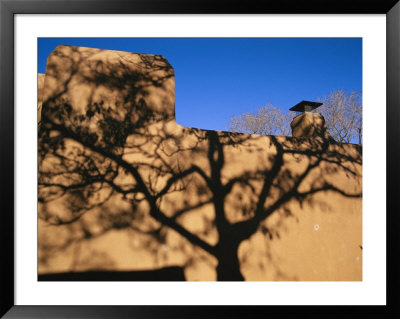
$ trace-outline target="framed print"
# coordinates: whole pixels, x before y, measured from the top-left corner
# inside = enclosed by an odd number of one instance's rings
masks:
[[[327,311],[346,317],[374,312],[382,318],[398,314],[395,287],[398,282],[394,243],[398,241],[395,197],[398,159],[399,51],[399,4],[395,1],[379,2],[291,1],[225,6],[221,4],[120,0],[99,2],[87,1],[1,1],[1,157],[3,248],[1,283],[2,299],[1,313],[5,318],[74,317],[161,317],[248,316],[254,314],[294,314],[302,316]],[[229,130],[212,126],[222,116],[217,103],[229,103],[233,111],[241,91],[246,104],[261,91],[266,95],[294,96],[299,83],[298,100],[283,103],[300,114],[288,121],[272,104],[262,109],[281,131],[260,131],[249,119],[263,117],[249,113],[232,117]],[[352,106],[351,135],[340,128],[333,133],[335,119],[349,118],[349,111],[329,113],[332,108],[321,107],[322,122],[313,110],[339,96]],[[309,86],[322,86],[328,80],[363,92],[348,94],[339,90],[317,101],[308,92]],[[192,105],[186,118],[204,118],[207,125],[195,130],[196,124],[175,122],[175,113],[182,104]],[[293,223],[263,222],[275,210],[286,217],[293,216]],[[276,51],[262,57],[272,61],[267,68],[256,57],[270,48]],[[273,75],[268,84],[249,70]],[[298,211],[307,211],[312,218],[299,220]],[[249,76],[256,78],[252,88],[246,84]],[[163,52],[179,52],[179,59]],[[324,55],[329,57],[329,62],[319,63]],[[275,88],[265,92],[262,84]],[[274,151],[264,152],[265,143]],[[281,77],[294,81],[280,83]],[[351,212],[342,218],[340,212]],[[212,69],[222,72],[214,76]]]

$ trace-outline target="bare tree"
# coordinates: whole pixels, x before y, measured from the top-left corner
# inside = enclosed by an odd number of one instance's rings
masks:
[[[331,92],[318,100],[324,104],[314,112],[320,113],[324,116],[328,129],[335,141],[341,143],[355,143],[362,144],[362,111],[361,92],[353,91],[349,93],[341,89]],[[256,113],[247,112],[237,116],[235,115],[231,117],[229,127],[231,131],[236,132],[266,135],[278,135],[291,136],[290,123],[293,117],[290,113],[285,113],[279,108],[268,103],[267,105],[259,108]]]
[[[318,111],[325,117],[326,123],[330,133],[337,142],[344,143],[349,143],[357,141],[360,145],[362,142],[362,111],[361,92],[355,91],[348,93],[344,90],[337,90],[331,92],[324,97],[319,99],[323,104]]]
[[[268,104],[259,108],[256,113],[246,112],[239,116],[233,115],[230,120],[229,127],[231,131],[236,132],[265,135],[282,135],[286,136],[290,135],[290,116],[288,113],[284,113],[281,109],[271,104]]]

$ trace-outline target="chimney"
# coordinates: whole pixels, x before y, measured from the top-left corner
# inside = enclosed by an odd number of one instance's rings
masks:
[[[304,100],[289,109],[291,111],[300,112],[300,114],[295,117],[291,123],[292,135],[294,137],[301,137],[310,138],[321,137],[325,140],[329,140],[334,141],[330,135],[326,125],[324,117],[318,113],[309,113],[323,104],[318,102],[304,101]]]

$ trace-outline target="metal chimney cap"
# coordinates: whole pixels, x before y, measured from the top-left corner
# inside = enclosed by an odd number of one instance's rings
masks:
[[[308,101],[302,100],[304,101],[302,101],[291,108],[289,109],[290,111],[303,112],[309,112],[317,108],[323,104],[324,103]]]

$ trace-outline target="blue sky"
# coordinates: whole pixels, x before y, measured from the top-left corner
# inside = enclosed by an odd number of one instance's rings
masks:
[[[228,130],[228,124],[232,115],[256,111],[258,107],[271,103],[281,108],[285,111],[302,100],[314,100],[338,89],[362,91],[362,38],[357,38],[38,38],[38,73],[45,73],[46,58],[58,44],[74,45],[133,52],[163,55],[174,68],[176,87],[176,118],[178,123],[185,126],[216,130]]]

